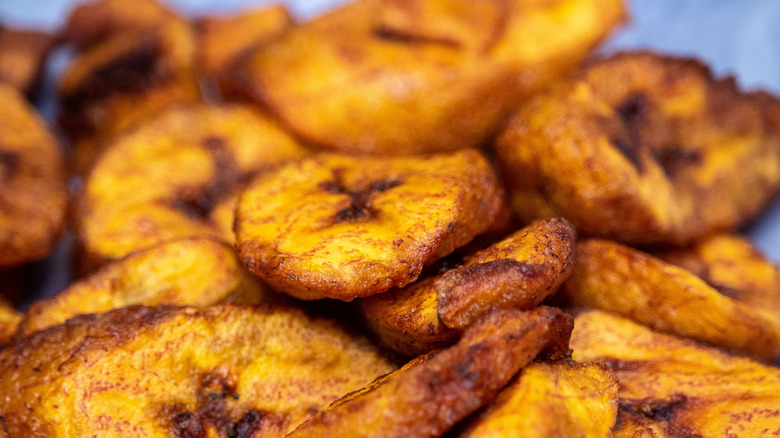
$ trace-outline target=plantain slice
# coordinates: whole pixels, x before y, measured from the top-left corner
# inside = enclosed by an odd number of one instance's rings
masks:
[[[780,315],[767,308],[758,307],[724,295],[691,272],[663,261],[650,255],[614,242],[595,239],[578,242],[575,266],[571,277],[560,289],[568,305],[590,307],[618,313],[656,330],[694,339],[770,361],[780,359]]]
[[[397,1],[359,0],[294,29],[277,42],[256,52],[233,75],[233,91],[245,94],[266,106],[300,136],[328,150],[394,155],[449,151],[460,148],[480,146],[490,138],[516,101],[572,69],[625,15],[620,0],[558,0],[541,2],[530,0],[496,0],[473,2],[454,0]]]
[[[40,81],[42,75],[44,62],[54,43],[54,38],[46,33],[34,31],[13,29],[0,25],[0,81],[10,85],[28,96],[34,94],[36,88]]]
[[[498,309],[530,310],[538,305],[569,277],[573,263],[575,231],[565,219],[556,218],[536,221],[499,242],[466,258],[461,266],[422,280],[401,289],[395,289],[360,300],[361,309],[368,325],[386,347],[404,356],[415,356],[451,344],[461,332],[481,316]]]
[[[504,167],[512,208],[521,220],[562,215],[574,224],[582,235],[607,238],[630,244],[684,244],[717,231],[730,229],[753,217],[777,190],[780,183],[780,133],[768,120],[763,109],[772,96],[740,93],[733,79],[716,80],[705,66],[696,61],[667,57],[646,52],[620,54],[587,64],[572,81],[536,97],[522,107],[497,142],[498,155]]]
[[[596,310],[589,310],[577,315],[571,341],[574,360],[606,362],[614,371],[620,383],[620,400],[618,420],[613,432],[615,437],[659,437],[770,436],[778,430],[778,407],[780,403],[780,370],[744,358],[728,355],[719,351],[701,346],[691,341],[657,333],[627,319]]]
[[[252,176],[265,171],[285,161],[300,158],[306,151],[274,124],[249,107],[237,105],[207,106],[203,104],[171,108],[154,119],[127,132],[110,144],[87,177],[75,208],[75,226],[89,263],[97,266],[136,251],[152,247],[170,240],[199,236],[208,236],[232,243],[233,208],[239,193]]]
[[[10,303],[6,302],[0,295],[0,348],[7,343],[15,332],[23,316],[13,308]]]
[[[441,435],[469,414],[487,402],[522,368],[543,351],[555,359],[568,354],[568,337],[571,331],[571,318],[558,309],[547,307],[540,307],[530,312],[508,311],[496,311],[481,319],[466,331],[457,344],[436,354],[430,354],[356,392],[341,399],[296,429],[290,436],[321,437],[344,436],[400,436],[433,437]]]
[[[80,314],[98,313],[135,304],[152,305],[177,305],[206,306],[223,302],[259,304],[272,298],[256,279],[240,264],[232,247],[223,243],[205,238],[193,238],[168,243],[130,255],[73,284],[54,297],[35,301],[26,312],[17,333],[24,336],[47,327],[63,323],[68,319]]]
[[[0,84],[0,172],[0,268],[8,268],[44,258],[50,253],[58,241],[62,231],[68,193],[64,165],[64,158],[57,142],[33,109],[17,91],[8,85]]]
[[[204,309],[173,307],[129,307],[101,314],[78,316],[61,325],[49,328],[17,340],[0,353],[0,386],[14,397],[0,397],[0,417],[9,436],[79,436],[97,433],[125,436],[240,436],[281,436],[336,399],[369,383],[377,377],[393,370],[391,364],[363,339],[351,336],[330,320],[309,318],[301,311],[285,308],[261,308],[223,305]]]
[[[593,362],[580,364],[569,360],[552,363],[535,363],[528,366],[486,407],[466,422],[466,426],[459,437],[506,437],[510,436],[525,437],[608,437],[617,417],[619,384],[613,372],[605,365]]]
[[[375,158],[325,154],[287,165],[267,177],[258,179],[244,192],[237,208],[236,239],[240,257],[254,273],[260,276],[276,289],[302,299],[337,298],[345,301],[386,291],[394,286],[403,286],[416,280],[425,264],[431,263],[467,243],[476,235],[489,229],[504,207],[503,191],[491,167],[482,155],[473,149],[450,154],[413,158]]]

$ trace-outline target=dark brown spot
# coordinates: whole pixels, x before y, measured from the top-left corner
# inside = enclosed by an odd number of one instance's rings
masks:
[[[371,181],[367,189],[351,191],[345,187],[340,174],[334,174],[334,181],[323,182],[319,184],[319,188],[331,194],[341,194],[349,196],[351,198],[349,207],[339,210],[334,217],[333,222],[335,223],[354,222],[368,219],[375,216],[376,213],[371,206],[374,194],[384,192],[402,184],[402,181],[396,179]]]
[[[640,152],[642,148],[642,139],[641,130],[648,124],[649,114],[649,103],[647,97],[643,94],[632,94],[623,101],[616,109],[618,115],[623,123],[626,134],[624,138],[613,139],[612,143],[615,147],[632,165],[639,173],[643,173],[645,170],[641,159]]]
[[[619,403],[619,411],[631,414],[631,415],[644,417],[652,420],[669,422],[674,420],[677,411],[684,409],[684,406],[688,399],[684,394],[675,394],[668,400],[653,400],[649,399],[633,400],[621,399]]]
[[[700,152],[696,150],[688,149],[683,148],[677,145],[672,146],[653,153],[656,160],[660,165],[666,175],[672,177],[689,166],[701,163],[702,159]]]
[[[20,163],[20,158],[18,154],[14,152],[0,151],[0,181],[8,181],[14,178],[17,173],[19,169]]]

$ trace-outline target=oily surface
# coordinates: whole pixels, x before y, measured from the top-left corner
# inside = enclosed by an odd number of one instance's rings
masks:
[[[0,387],[6,396],[0,397],[0,415],[6,435],[32,437],[80,436],[98,433],[104,436],[167,437],[222,436],[280,436],[341,396],[364,386],[394,368],[365,340],[348,334],[333,322],[306,317],[301,311],[283,308],[259,308],[224,305],[202,309],[171,307],[130,307],[98,315],[83,315],[16,341],[0,353]]]
[[[0,82],[4,82],[25,94],[32,94],[40,79],[44,61],[55,40],[51,35],[40,32],[7,28],[0,25]]]
[[[390,158],[384,159],[327,154],[290,164],[265,177],[258,178],[243,194],[237,209],[236,240],[240,256],[250,269],[278,290],[303,299],[334,298],[349,301],[355,298],[383,292],[394,286],[403,286],[416,280],[423,267],[468,242],[476,235],[489,229],[504,206],[503,192],[491,167],[480,153],[473,149],[458,152],[414,158]]]

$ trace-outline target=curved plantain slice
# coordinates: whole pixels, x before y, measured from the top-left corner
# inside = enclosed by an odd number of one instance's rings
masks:
[[[194,105],[170,109],[154,119],[125,133],[110,144],[87,177],[75,209],[75,227],[89,262],[95,265],[118,259],[132,252],[152,247],[171,240],[205,235],[232,243],[233,207],[239,193],[250,178],[283,162],[304,156],[307,152],[274,124],[249,107],[236,105],[207,106]]]
[[[450,151],[459,148],[479,146],[491,138],[515,101],[572,69],[625,15],[620,0],[557,0],[553,1],[503,0],[468,2],[457,0],[423,0],[413,1],[359,0],[294,29],[277,42],[254,53],[234,75],[234,88],[268,107],[300,136],[326,149],[344,152],[394,155]]]
[[[461,266],[402,288],[371,296],[360,301],[361,308],[368,325],[386,347],[404,356],[414,356],[451,344],[461,332],[481,316],[498,309],[530,310],[538,305],[569,277],[573,263],[575,231],[565,219],[556,218],[536,221],[495,244],[466,258]]]
[[[0,84],[0,168],[0,268],[8,268],[44,258],[50,253],[58,241],[62,231],[68,194],[66,180],[64,158],[58,144],[34,110],[16,90],[7,85]]]
[[[731,436],[749,437],[770,436],[778,431],[778,407],[780,403],[780,369],[766,366],[745,358],[727,355],[717,350],[704,347],[693,342],[654,332],[627,319],[591,309],[580,314],[576,318],[571,340],[574,360],[606,362],[614,371],[620,383],[620,400],[618,420],[613,432],[615,437],[708,437]]]
[[[130,307],[96,315],[81,315],[65,323],[17,340],[0,353],[0,386],[14,397],[0,397],[0,417],[9,436],[83,436],[98,433],[125,436],[236,436],[281,436],[338,398],[365,385],[394,368],[364,339],[351,336],[330,320],[308,318],[302,311],[284,308],[261,308],[224,305],[203,309],[172,307]]]
[[[614,242],[592,239],[578,242],[574,274],[559,290],[569,305],[577,307],[584,306],[618,313],[657,330],[695,339],[727,349],[737,351],[770,361],[780,359],[780,315],[766,308],[756,307],[747,302],[741,302],[722,294],[691,272],[665,262],[650,255]]]
[[[706,66],[694,61],[640,52],[620,54],[587,64],[572,81],[533,99],[522,108],[497,142],[498,155],[504,167],[512,208],[523,221],[539,217],[564,216],[574,224],[582,235],[607,238],[631,244],[684,244],[716,231],[730,229],[753,217],[780,187],[780,131],[768,121],[764,109],[771,96],[740,93],[732,79],[715,80]]]
[[[504,206],[503,191],[490,165],[479,152],[470,149],[450,154],[411,158],[375,158],[325,154],[286,166],[265,178],[260,178],[243,193],[237,209],[236,240],[240,256],[250,269],[278,290],[302,299],[336,298],[346,301],[383,292],[394,286],[403,286],[416,280],[425,264],[431,263],[470,241],[474,236],[489,229]]]
[[[151,306],[160,305],[176,305],[205,306],[223,302],[257,304],[270,300],[269,292],[240,264],[232,247],[221,242],[203,238],[192,238],[168,243],[132,254],[121,260],[105,266],[99,271],[75,283],[54,297],[37,301],[27,310],[16,334],[24,336],[47,327],[63,323],[68,319],[80,314],[99,313],[136,304]]]
[[[54,44],[54,37],[45,33],[36,31],[11,29],[0,24],[0,81],[10,85],[28,96],[35,94],[35,88],[40,82],[43,70],[43,66],[47,56]]]
[[[453,427],[456,423],[487,402],[522,368],[541,352],[560,358],[568,353],[568,337],[571,331],[571,318],[558,309],[547,307],[540,307],[530,312],[508,311],[496,311],[481,319],[467,330],[457,344],[438,353],[428,355],[356,392],[341,399],[296,429],[290,436],[313,437],[352,436],[401,436],[432,437],[439,436]]]
[[[581,364],[571,361],[562,361],[554,363],[535,363],[528,366],[486,407],[466,422],[466,429],[458,435],[463,438],[470,437],[551,437],[608,437],[617,417],[619,384],[613,372],[605,365],[593,362]]]
[[[22,315],[13,308],[10,303],[6,302],[0,295],[0,349],[8,342],[16,331],[19,324],[22,319]]]

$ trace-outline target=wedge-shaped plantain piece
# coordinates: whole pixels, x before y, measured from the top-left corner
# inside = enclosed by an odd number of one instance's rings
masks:
[[[461,332],[481,316],[498,309],[530,310],[538,305],[569,277],[573,263],[575,231],[565,219],[556,218],[536,221],[499,242],[466,258],[461,266],[411,284],[402,289],[396,288],[360,301],[362,311],[369,326],[385,346],[402,355],[414,356],[451,344]]]
[[[576,316],[571,342],[574,360],[605,362],[614,370],[620,383],[620,402],[618,420],[614,430],[614,437],[719,437],[726,436],[747,437],[772,436],[780,426],[780,370],[745,358],[728,355],[719,351],[701,346],[691,341],[657,333],[627,319],[591,309]]]
[[[173,108],[137,128],[127,132],[110,144],[88,176],[75,208],[75,225],[90,264],[98,265],[170,240],[198,236],[209,236],[232,243],[233,207],[240,191],[253,176],[285,161],[302,157],[306,151],[274,124],[249,107],[234,105],[211,106],[193,105]]]
[[[0,348],[7,343],[15,332],[23,316],[13,308],[10,303],[6,302],[0,295]]]
[[[578,364],[572,361],[561,361],[556,363],[535,363],[528,366],[485,408],[466,422],[466,428],[458,435],[463,438],[468,437],[590,437],[597,438],[608,437],[617,417],[619,384],[613,372],[603,364],[593,363]]]
[[[351,336],[331,321],[311,318],[294,309],[244,307],[224,305],[203,309],[172,307],[129,307],[101,314],[79,316],[62,325],[49,328],[17,340],[0,353],[0,389],[14,397],[0,397],[0,416],[8,436],[85,436],[97,433],[114,436],[281,436],[341,396],[364,386],[394,368],[364,339]]]
[[[352,436],[400,436],[433,437],[441,435],[466,416],[486,403],[522,368],[543,351],[554,359],[568,354],[568,338],[572,328],[571,318],[558,309],[542,306],[530,312],[510,311],[496,311],[481,319],[466,331],[458,343],[436,354],[430,354],[358,391],[343,398],[296,429],[290,436],[313,437]]]
[[[572,81],[533,99],[523,106],[497,142],[498,155],[505,169],[512,207],[522,220],[562,215],[574,224],[582,235],[608,238],[631,244],[684,244],[716,231],[730,229],[753,217],[780,186],[780,131],[772,127],[765,116],[763,100],[771,97],[740,93],[732,79],[715,80],[706,66],[694,61],[641,52],[620,54],[587,64]]]
[[[449,151],[459,148],[479,146],[490,138],[516,101],[573,68],[625,15],[620,0],[560,0],[543,2],[528,0],[493,0],[474,2],[455,0],[419,0],[415,1],[359,0],[294,29],[277,42],[256,52],[234,76],[234,88],[267,106],[300,136],[329,150],[393,155]]]
[[[727,349],[737,351],[770,361],[780,359],[780,314],[726,296],[689,271],[667,263],[650,255],[614,242],[596,239],[577,242],[576,259],[572,277],[559,289],[568,305],[589,307],[618,313],[657,330],[695,339]]]
[[[135,304],[153,305],[177,305],[206,306],[223,302],[257,304],[273,299],[271,294],[240,264],[232,247],[221,242],[203,238],[192,238],[168,243],[132,254],[75,283],[54,297],[37,301],[27,310],[17,332],[23,336],[50,326],[60,324],[79,314],[98,313]]]
[[[0,172],[0,268],[8,268],[44,258],[51,252],[61,236],[67,199],[67,189],[64,160],[59,145],[34,110],[17,91],[8,85],[0,84]]]
[[[28,96],[34,94],[36,87],[39,83],[42,75],[44,62],[54,43],[54,39],[51,35],[41,32],[8,28],[0,25],[0,81],[10,85]]]
[[[476,150],[465,150],[452,154],[413,158],[375,158],[325,154],[286,166],[267,177],[258,179],[242,195],[237,211],[236,238],[240,256],[250,269],[277,289],[302,299],[336,298],[346,301],[383,292],[394,286],[403,286],[416,280],[425,264],[431,263],[470,241],[474,236],[489,229],[504,207],[503,190],[487,160]]]

